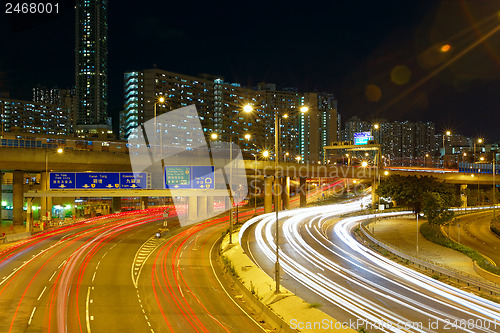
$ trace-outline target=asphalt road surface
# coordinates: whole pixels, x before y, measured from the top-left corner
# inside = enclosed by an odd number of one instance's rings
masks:
[[[343,323],[356,323],[351,327],[358,329],[362,327],[371,332],[500,332],[500,305],[450,286],[391,261],[359,243],[353,238],[352,233],[364,217],[338,218],[341,214],[351,211],[359,210],[360,201],[353,201],[349,203],[288,211],[280,213],[280,263],[284,272],[282,282],[285,287],[310,303],[317,303],[321,305],[320,309]],[[274,276],[273,268],[275,257],[275,216],[265,215],[247,222],[240,233],[241,242],[245,250],[270,276]]]
[[[157,239],[154,235],[163,222],[162,211],[151,209],[142,211],[116,214],[50,230],[39,234],[0,253],[0,332],[220,332],[263,332],[261,326],[252,318],[248,316],[244,304],[238,304],[226,291],[231,289],[218,277],[222,272],[218,263],[216,242],[227,227],[227,217],[200,224],[190,228],[171,230],[172,234]]]

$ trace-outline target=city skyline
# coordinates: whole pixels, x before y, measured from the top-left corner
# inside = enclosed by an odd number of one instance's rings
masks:
[[[280,87],[296,86],[303,91],[326,91],[334,94],[339,102],[339,112],[346,118],[355,115],[371,121],[381,117],[391,120],[434,121],[437,134],[447,129],[474,137],[486,137],[491,142],[499,139],[495,126],[499,117],[496,111],[500,106],[495,96],[500,87],[500,78],[495,34],[455,62],[420,85],[418,83],[440,66],[487,33],[495,22],[486,14],[498,11],[493,2],[483,2],[483,10],[467,0],[454,5],[449,1],[402,4],[396,2],[379,5],[364,3],[363,9],[346,2],[326,7],[314,5],[299,14],[292,10],[298,5],[292,3],[285,9],[275,2],[264,9],[250,6],[235,19],[235,24],[212,23],[211,19],[220,22],[228,11],[227,4],[208,5],[198,4],[187,16],[175,15],[166,22],[159,19],[163,7],[155,7],[147,2],[140,5],[123,2],[118,6],[110,5],[109,15],[110,71],[110,114],[118,123],[118,112],[123,106],[123,73],[138,68],[158,68],[194,76],[203,73],[224,76],[227,80],[251,87],[262,81],[275,83]],[[1,69],[0,90],[11,90],[14,98],[25,99],[34,85],[72,87],[74,79],[68,73],[74,65],[74,12],[68,11],[58,17],[34,27],[11,19],[4,21],[5,32],[2,39],[14,46],[49,44],[37,57],[25,53],[9,52]],[[433,47],[449,42],[450,50],[441,59],[432,53]],[[169,12],[184,13],[187,8],[177,3]],[[133,12],[136,24],[128,24],[123,17]],[[59,39],[72,40],[72,43],[57,43]],[[471,62],[481,64],[471,71]],[[454,13],[454,19],[447,18],[447,13]],[[476,120],[471,127],[470,117]]]

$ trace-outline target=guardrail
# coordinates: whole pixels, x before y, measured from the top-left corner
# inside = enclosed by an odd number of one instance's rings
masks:
[[[373,236],[365,226],[375,219],[371,218],[362,222],[360,229],[364,236],[372,242],[393,254],[403,259],[411,262],[419,267],[449,278],[457,280],[457,282],[461,282],[467,284],[467,286],[475,288],[481,292],[487,291],[492,295],[500,296],[500,285],[495,283],[483,280],[469,274],[454,269],[449,267],[443,266],[435,262],[421,259],[413,257],[394,248],[389,245],[374,238]]]

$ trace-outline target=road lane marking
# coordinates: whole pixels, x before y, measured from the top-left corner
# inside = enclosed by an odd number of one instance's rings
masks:
[[[35,306],[31,314],[28,324],[29,325],[31,324],[34,314],[36,310],[36,308]]]
[[[92,280],[92,284],[93,283],[96,275],[96,272],[94,272]]]
[[[57,272],[58,271],[55,271],[50,278],[49,281],[50,282],[53,278]]]
[[[45,286],[38,298],[37,301],[39,301],[44,293],[47,287]]]
[[[91,333],[90,323],[89,312],[89,303],[91,287],[88,287],[87,299],[86,306],[86,320],[87,332],[90,333]],[[92,318],[93,320],[93,315]]]

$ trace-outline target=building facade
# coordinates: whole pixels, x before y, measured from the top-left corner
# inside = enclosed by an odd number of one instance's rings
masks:
[[[223,77],[206,75],[194,77],[157,69],[150,69],[141,71],[124,73],[124,109],[120,115],[121,130],[124,140],[133,134],[133,129],[145,122],[168,111],[195,104],[207,138],[213,133],[217,133],[219,140],[237,142],[243,152],[252,153],[269,149],[273,155],[275,135],[275,117],[278,116],[280,127],[280,160],[291,160],[299,156],[301,161],[317,161],[321,159],[324,143],[331,143],[336,136],[338,119],[335,98],[330,94],[310,93],[302,94],[293,88],[277,90],[275,84],[261,83],[254,89],[242,87],[238,84],[225,82]],[[248,104],[252,106],[253,111],[249,113],[243,112],[243,107]],[[299,108],[306,104],[310,110],[302,115]]]
[[[77,126],[107,125],[108,111],[108,45],[107,36],[108,32],[107,13],[108,0],[81,0],[76,2],[76,59],[75,66],[76,100],[75,106],[76,112],[76,122]]]
[[[69,135],[73,132],[71,113],[71,107],[63,105],[58,105],[43,103],[37,103],[30,101],[26,101],[7,98],[0,98],[1,126],[2,137],[5,132],[19,132],[48,135]]]

